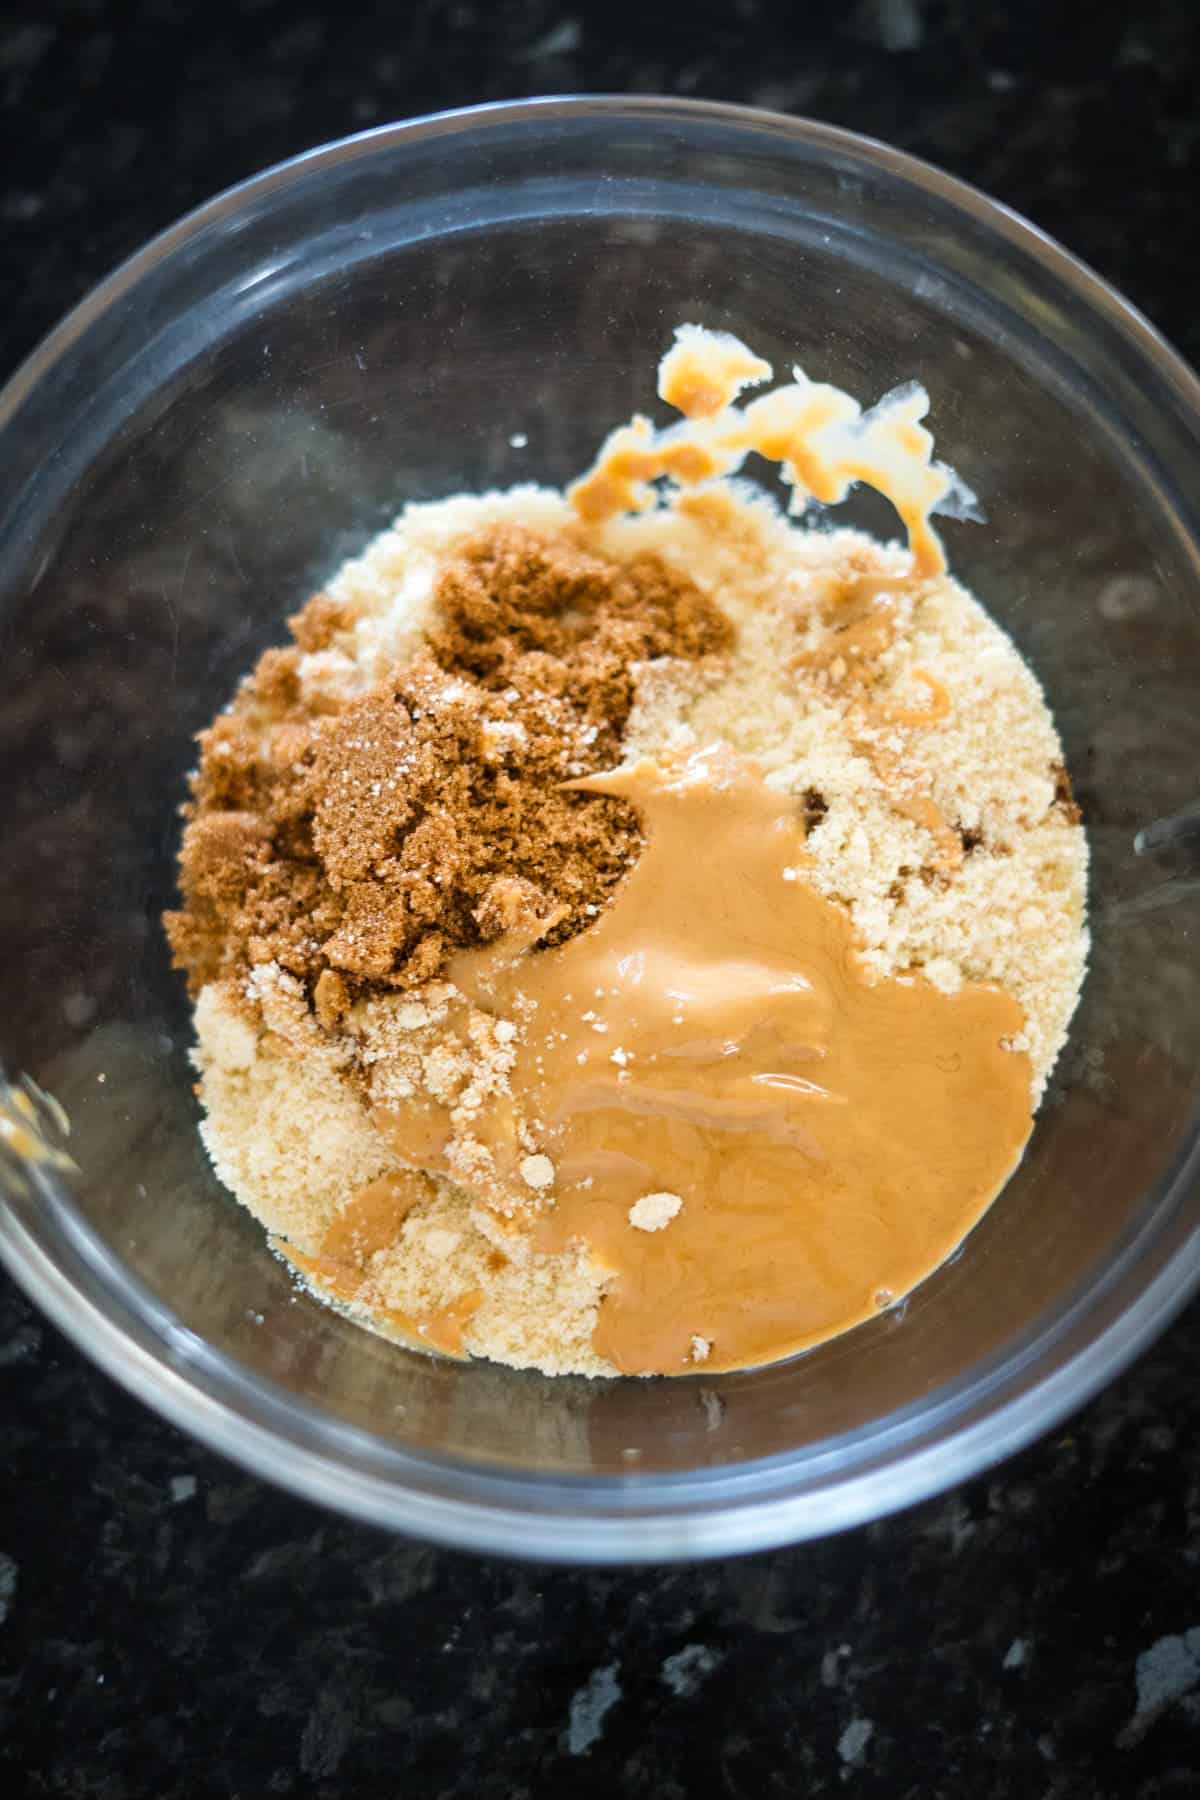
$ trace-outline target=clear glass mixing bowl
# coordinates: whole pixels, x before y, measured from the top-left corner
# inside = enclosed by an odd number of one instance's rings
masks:
[[[48,1108],[29,1126],[10,1095],[0,1158],[0,1252],[20,1283],[96,1362],[166,1415],[248,1466],[317,1500],[404,1531],[479,1549],[593,1561],[711,1555],[795,1540],[879,1515],[980,1470],[1074,1408],[1157,1332],[1197,1282],[1200,883],[1187,873],[1187,825],[1136,835],[1194,803],[1200,776],[1200,387],[1144,321],[1082,266],[1010,213],[925,165],[831,128],[734,108],[666,101],[570,99],[491,107],[378,130],[302,157],[218,198],[151,244],[83,303],[21,369],[0,399],[0,579],[6,694],[0,705],[0,895],[5,1063],[33,1075],[70,1114],[76,1175],[26,1153],[55,1138]],[[196,1134],[187,1004],[160,935],[193,736],[302,599],[409,499],[536,478],[557,484],[584,466],[601,434],[652,394],[654,363],[680,319],[734,329],[785,370],[793,361],[869,400],[907,376],[928,384],[938,448],[982,496],[989,523],[944,526],[953,565],[1011,632],[1047,686],[1085,809],[1094,857],[1092,971],[1066,1054],[1021,1169],[961,1252],[900,1309],[802,1358],[757,1373],[594,1384],[425,1359],[379,1341],[295,1292],[256,1225],[215,1182]],[[890,535],[888,508],[863,495],[848,516]]]

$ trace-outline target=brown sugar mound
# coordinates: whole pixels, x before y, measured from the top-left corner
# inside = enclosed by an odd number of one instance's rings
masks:
[[[434,979],[455,951],[545,923],[544,942],[556,943],[584,928],[606,904],[641,845],[637,813],[625,802],[563,790],[563,783],[616,763],[633,699],[633,664],[663,657],[697,660],[732,648],[731,623],[691,581],[648,554],[621,564],[523,528],[496,525],[464,543],[440,571],[427,646],[358,699],[306,704],[299,679],[300,651],[325,647],[351,620],[321,595],[290,623],[298,648],[267,650],[230,709],[203,734],[180,857],[182,907],[164,920],[176,963],[187,970],[192,989],[272,960],[304,982],[328,1026],[368,987],[406,988]]]

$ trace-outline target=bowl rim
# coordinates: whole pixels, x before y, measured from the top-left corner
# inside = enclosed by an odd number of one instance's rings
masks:
[[[84,330],[152,268],[208,226],[238,209],[247,201],[287,185],[327,164],[354,159],[398,142],[529,120],[537,116],[604,114],[644,120],[675,117],[765,131],[867,163],[906,180],[958,208],[977,215],[1075,289],[1157,363],[1159,372],[1200,413],[1200,377],[1138,307],[1050,234],[1011,207],[937,165],[876,138],[819,120],[733,103],[674,96],[554,93],[447,109],[381,124],[311,147],[224,188],[158,232],[120,262],[45,334],[0,386],[0,429],[46,372]]]
[[[1053,1427],[1123,1369],[1172,1319],[1200,1284],[1200,1217],[1181,1222],[1181,1203],[1200,1186],[1200,1145],[1194,1131],[1187,1152],[1161,1186],[1154,1227],[1160,1239],[1167,1216],[1187,1227],[1148,1281],[1098,1332],[1073,1349],[1060,1331],[1028,1359],[1042,1372],[1019,1392],[1005,1394],[1000,1379],[973,1416],[938,1442],[904,1446],[809,1491],[788,1492],[783,1470],[754,1494],[754,1463],[678,1476],[635,1475],[619,1480],[548,1480],[529,1471],[489,1474],[427,1454],[402,1453],[422,1479],[401,1483],[304,1443],[275,1423],[250,1418],[211,1388],[234,1359],[210,1351],[208,1385],[198,1379],[203,1358],[182,1328],[162,1326],[163,1307],[133,1279],[101,1306],[0,1195],[0,1257],[17,1283],[85,1355],[160,1415],[259,1476],[338,1511],[445,1545],[542,1561],[608,1563],[687,1560],[764,1549],[838,1531],[914,1504],[979,1473]],[[1013,210],[920,158],[838,126],[738,105],[683,98],[604,94],[540,96],[449,110],[374,127],[302,152],[220,192],[148,241],[101,282],[36,346],[0,391],[0,430],[83,333],[152,270],[213,223],[328,166],[427,139],[554,117],[713,124],[769,133],[903,180],[956,211],[968,213],[1051,274],[1153,367],[1187,411],[1200,421],[1200,380],[1143,314],[1085,264]],[[80,1245],[103,1243],[44,1169],[26,1170],[51,1214],[66,1211]],[[252,1390],[284,1419],[288,1400],[260,1376],[251,1376]],[[1105,1290],[1098,1281],[1079,1301],[1080,1317],[1100,1310]],[[327,1437],[379,1441],[324,1418]],[[685,1483],[711,1494],[680,1504]],[[1129,1248],[1146,1259],[1148,1227]]]

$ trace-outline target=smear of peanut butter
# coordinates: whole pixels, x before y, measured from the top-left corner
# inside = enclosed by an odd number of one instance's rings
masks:
[[[472,1290],[419,1317],[375,1301],[361,1273],[331,1257],[306,1255],[284,1241],[276,1239],[273,1245],[312,1285],[328,1298],[368,1312],[372,1318],[415,1347],[431,1348],[451,1357],[465,1359],[467,1354],[462,1330],[482,1302],[482,1291]]]
[[[854,749],[868,761],[886,790],[889,802],[896,812],[925,830],[933,840],[935,865],[941,869],[952,871],[961,867],[964,857],[961,836],[948,822],[932,795],[932,781],[928,774],[914,770],[897,750],[875,737],[863,734],[852,738]]]
[[[404,1221],[413,1209],[431,1198],[433,1190],[427,1177],[415,1170],[407,1169],[382,1176],[358,1189],[327,1229],[320,1247],[321,1255],[355,1269],[363,1269],[372,1255],[394,1242]]]
[[[854,697],[875,677],[878,660],[895,640],[897,625],[897,601],[911,585],[910,578],[863,575],[840,581],[821,609],[823,622],[831,628],[829,637],[817,647],[795,653],[790,667],[824,672],[835,690]]]
[[[660,359],[658,389],[661,398],[689,419],[712,417],[731,405],[743,388],[772,378],[772,366],[731,334],[685,325],[676,331],[676,344]]]
[[[882,724],[924,729],[947,717],[951,710],[950,697],[945,685],[929,671],[919,668],[912,668],[912,678],[925,686],[930,698],[922,707],[907,707],[890,703],[873,703],[868,709],[868,716],[874,721]]]
[[[924,730],[950,714],[950,697],[943,683],[927,671],[915,669],[912,676],[928,690],[930,700],[919,709],[869,699],[872,684],[877,678],[879,660],[896,639],[898,601],[913,584],[913,576],[887,577],[865,575],[840,583],[823,608],[823,622],[833,629],[821,645],[795,654],[790,667],[821,672],[832,690],[855,704],[861,726],[851,739],[855,750],[871,764],[896,812],[926,830],[934,841],[936,866],[944,870],[957,870],[963,862],[962,841],[933,798],[930,776],[908,764],[895,740],[897,731]],[[888,738],[880,737],[878,728],[887,728]]]
[[[497,1183],[534,1206],[533,1246],[555,1252],[582,1238],[610,1274],[593,1346],[624,1373],[685,1372],[696,1336],[709,1341],[708,1370],[765,1364],[846,1330],[930,1274],[975,1223],[1014,1168],[1032,1127],[1029,1059],[1002,1046],[1023,1027],[1021,1007],[999,988],[972,984],[949,996],[917,976],[867,983],[848,915],[809,884],[798,802],[767,787],[753,765],[715,748],[662,768],[646,762],[582,782],[582,790],[627,796],[642,810],[648,843],[609,911],[586,933],[556,949],[532,954],[462,953],[451,977],[474,1003],[528,1019],[506,1101],[482,1112],[472,1128],[491,1152]],[[649,1194],[678,1196],[683,1205],[661,1230],[636,1230],[629,1210]],[[552,1192],[533,1200],[521,1183],[532,1134],[555,1168]]]
[[[832,385],[812,382],[796,367],[793,380],[739,407],[732,402],[741,388],[771,378],[771,367],[734,336],[685,325],[677,331],[677,343],[660,361],[659,395],[684,414],[684,422],[660,432],[641,414],[608,435],[592,468],[567,491],[570,501],[583,520],[597,523],[619,512],[644,510],[656,500],[652,482],[664,477],[687,487],[734,472],[752,450],[779,464],[794,489],[793,510],[812,499],[825,504],[841,503],[857,481],[874,487],[894,505],[907,531],[915,575],[940,574],[946,566],[942,545],[929,521],[933,509],[953,497],[969,506],[974,498],[947,466],[932,462],[933,437],[920,423],[929,409],[928,394],[914,382],[895,390],[865,412],[852,397]]]
[[[317,1255],[310,1256],[279,1240],[275,1245],[310,1282],[328,1296],[349,1305],[363,1307],[393,1331],[415,1345],[433,1348],[453,1357],[464,1357],[463,1327],[481,1304],[482,1294],[474,1289],[445,1305],[418,1316],[373,1301],[368,1264],[372,1256],[393,1244],[411,1210],[430,1199],[434,1190],[427,1176],[412,1168],[382,1176],[360,1188],[327,1228]]]
[[[77,1165],[64,1149],[52,1142],[47,1134],[47,1125],[64,1138],[69,1134],[70,1126],[65,1110],[55,1097],[45,1092],[30,1076],[22,1076],[20,1087],[0,1080],[0,1146],[28,1164],[40,1164],[60,1171],[78,1173]]]

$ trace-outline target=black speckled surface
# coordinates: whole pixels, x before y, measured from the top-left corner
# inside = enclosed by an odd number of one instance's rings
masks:
[[[594,1574],[485,1562],[388,1539],[283,1496],[192,1445],[86,1366],[6,1283],[0,1290],[0,1792],[113,1800],[414,1795],[513,1800],[566,1788],[577,1796],[946,1796],[1156,1800],[1200,1793],[1200,1407],[1195,1379],[1200,1313],[1194,1305],[1145,1359],[1069,1425],[992,1474],[935,1503],[826,1543],[704,1568]],[[316,7],[308,0],[246,0],[236,9],[171,0],[22,0],[0,22],[1,357],[6,371],[117,260],[216,189],[320,140],[411,112],[542,91],[630,89],[700,95],[804,112],[887,138],[966,177],[1030,216],[1123,288],[1192,360],[1200,360],[1195,199],[1200,170],[1200,15],[1191,1],[866,0],[836,10],[732,0],[658,9],[621,0],[599,9],[528,0]]]

